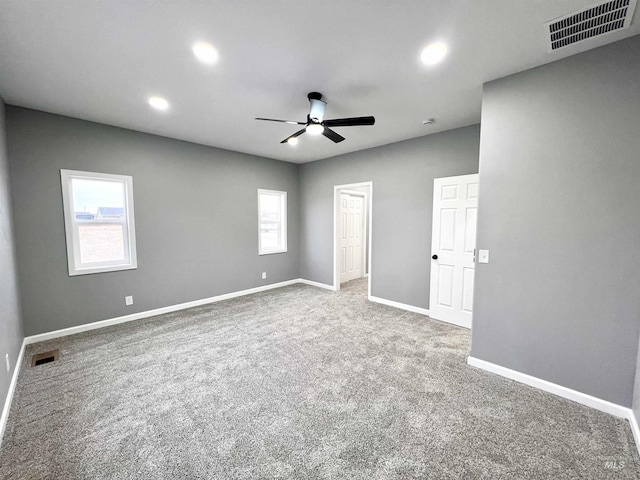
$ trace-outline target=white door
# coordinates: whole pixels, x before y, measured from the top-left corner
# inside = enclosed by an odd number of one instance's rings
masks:
[[[473,308],[474,268],[474,259],[479,178],[477,174],[435,179],[434,184],[430,302],[430,314],[432,318],[471,328]]]
[[[356,278],[362,277],[363,242],[364,212],[364,197],[362,196],[345,193],[340,193],[340,283],[344,283]]]

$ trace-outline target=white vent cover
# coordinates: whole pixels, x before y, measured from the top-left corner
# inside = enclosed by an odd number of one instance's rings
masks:
[[[584,40],[590,38],[597,37],[610,32],[626,28],[630,25],[636,5],[637,0],[610,0],[569,14],[544,24],[548,33],[548,43],[549,51],[553,51]]]

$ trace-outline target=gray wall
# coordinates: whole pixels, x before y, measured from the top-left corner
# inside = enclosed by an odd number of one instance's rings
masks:
[[[432,207],[434,178],[466,174],[478,172],[479,125],[475,125],[301,165],[300,170],[300,186],[303,217],[301,228],[301,276],[306,279],[333,285],[333,186],[368,181],[373,181],[372,295],[390,300],[424,308],[429,306]]]
[[[635,37],[499,80],[485,85],[481,121],[480,197],[477,247],[490,250],[491,263],[476,268],[475,310],[472,345],[472,356],[628,407],[631,406],[640,328],[640,123],[640,36]]]
[[[12,222],[10,195],[9,168],[6,146],[5,125],[5,105],[0,97],[0,412],[3,407],[21,346],[23,337],[16,277],[14,234]],[[11,364],[11,371],[7,373],[5,365],[5,356],[8,352]]]
[[[30,335],[297,278],[299,274],[299,216],[298,167],[293,164],[256,157],[26,109],[7,106],[7,131],[12,180],[18,266],[25,334]],[[60,180],[60,168],[133,175],[138,267],[134,270],[68,277]],[[288,191],[288,253],[262,256],[258,255],[257,188]],[[134,295],[134,306],[124,307],[124,295]],[[267,280],[260,279],[263,271],[267,271]]]

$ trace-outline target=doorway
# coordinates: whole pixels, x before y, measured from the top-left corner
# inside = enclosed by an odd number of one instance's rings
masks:
[[[365,270],[365,246],[366,236],[364,232],[366,220],[365,213],[365,200],[366,194],[363,192],[344,189],[340,191],[339,233],[340,243],[339,247],[340,263],[340,285],[352,280],[364,276]]]
[[[475,261],[476,223],[477,215],[479,178],[478,174],[434,179],[433,219],[432,228],[432,250],[429,311],[432,318],[468,328],[472,326]]]
[[[339,291],[341,284],[358,278],[368,277],[368,296],[371,291],[371,273],[370,268],[371,262],[372,192],[373,186],[372,182],[362,182],[350,184],[334,186],[334,290]]]

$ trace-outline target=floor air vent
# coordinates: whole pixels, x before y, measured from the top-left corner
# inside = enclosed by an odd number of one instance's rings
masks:
[[[631,23],[637,0],[611,0],[561,17],[545,24],[549,35],[548,40],[549,52],[584,40],[602,35],[609,32],[627,28]]]
[[[33,367],[44,364],[53,362],[58,360],[59,355],[59,351],[60,350],[56,349],[51,351],[41,353],[33,355],[31,365]]]

